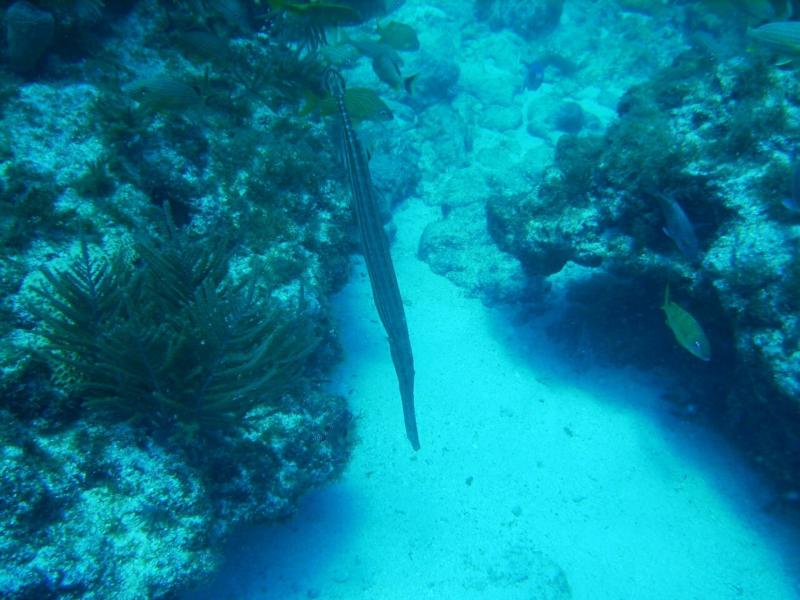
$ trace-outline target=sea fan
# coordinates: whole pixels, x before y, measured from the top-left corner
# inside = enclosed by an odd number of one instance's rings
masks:
[[[36,290],[44,303],[34,310],[42,323],[42,334],[48,342],[49,356],[55,366],[73,371],[79,392],[88,407],[176,436],[217,433],[225,427],[240,425],[245,412],[260,404],[277,406],[284,395],[300,383],[307,356],[318,344],[309,321],[275,305],[258,291],[262,278],[254,270],[244,282],[234,283],[226,276],[231,250],[226,238],[192,239],[168,220],[160,238],[140,237],[137,248],[143,264],[135,268],[91,258],[87,243],[82,242],[80,259],[69,269],[55,272],[42,269],[48,285]]]

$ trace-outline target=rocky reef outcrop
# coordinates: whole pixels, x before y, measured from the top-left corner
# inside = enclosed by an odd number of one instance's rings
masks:
[[[22,50],[15,29],[6,38],[13,46],[0,65],[0,314],[0,470],[7,485],[0,500],[0,594],[5,598],[164,598],[214,571],[223,542],[237,527],[287,518],[303,494],[336,478],[348,460],[352,444],[351,417],[344,399],[324,392],[321,382],[340,354],[328,310],[328,296],[346,281],[353,243],[350,208],[325,127],[283,108],[302,97],[300,79],[314,79],[283,46],[256,41],[250,14],[189,11],[182,3],[36,3],[36,11],[55,15],[56,33],[51,46]],[[217,33],[192,38],[198,22],[219,19]],[[164,38],[162,24],[172,17],[177,28]]]
[[[796,432],[800,423],[800,303],[800,219],[792,201],[800,118],[795,72],[776,67],[767,54],[721,58],[699,47],[685,52],[649,82],[631,88],[618,104],[618,119],[601,135],[564,135],[558,142],[554,163],[546,169],[540,186],[532,192],[492,198],[488,204],[488,227],[500,247],[518,257],[529,276],[544,279],[571,264],[586,268],[587,279],[573,287],[571,299],[583,315],[597,314],[620,319],[612,325],[594,325],[595,355],[611,357],[611,361],[662,364],[669,363],[648,325],[659,321],[644,314],[657,307],[667,283],[688,301],[693,315],[711,332],[715,366],[699,374],[700,365],[673,365],[689,385],[699,384],[704,391],[688,403],[698,402],[787,490],[794,490],[800,459],[800,442]],[[697,240],[698,255],[689,257],[678,240],[670,239],[664,199],[681,207]],[[722,381],[721,372],[737,374],[735,380]]]

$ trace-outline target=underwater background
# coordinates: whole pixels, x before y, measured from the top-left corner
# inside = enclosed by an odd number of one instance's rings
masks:
[[[12,599],[509,599],[791,600],[800,595],[800,3],[795,0],[173,0],[20,0],[2,2],[0,44],[0,597]]]

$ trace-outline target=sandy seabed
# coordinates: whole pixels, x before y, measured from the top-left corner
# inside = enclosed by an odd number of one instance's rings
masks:
[[[363,262],[358,261],[350,284],[334,300],[347,359],[334,375],[333,389],[348,397],[355,416],[358,441],[351,464],[340,481],[306,498],[295,518],[283,525],[244,532],[231,546],[226,566],[211,586],[190,596],[195,599],[362,599],[635,600],[745,599],[784,600],[798,598],[797,535],[763,510],[769,494],[735,454],[708,429],[672,417],[659,397],[662,390],[641,373],[595,369],[577,373],[541,331],[541,324],[516,325],[503,308],[486,308],[416,259],[416,242],[434,210],[413,199],[394,216],[400,233],[392,248],[404,297],[417,370],[417,409],[422,449],[414,454],[405,438],[398,389],[385,338],[375,312]]]

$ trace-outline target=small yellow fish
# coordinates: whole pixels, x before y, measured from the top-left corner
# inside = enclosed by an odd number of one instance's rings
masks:
[[[692,315],[683,308],[670,300],[669,291],[669,285],[666,285],[664,303],[661,308],[665,313],[667,326],[672,330],[678,343],[695,356],[704,361],[709,361],[711,357],[711,351],[710,344],[701,326]]]
[[[382,122],[394,119],[390,109],[380,98],[374,90],[367,88],[353,87],[346,90],[344,96],[345,107],[353,122],[370,121]],[[325,116],[336,114],[338,110],[337,101],[331,96],[319,98],[307,91],[306,96],[306,104],[300,111],[301,116],[317,112]]]
[[[388,53],[384,53],[374,58],[372,62],[373,70],[380,79],[394,89],[397,90],[404,88],[408,94],[412,94],[413,82],[417,75],[412,75],[407,77],[403,76],[398,62],[393,59],[392,55]]]
[[[340,33],[341,43],[350,45],[357,49],[363,55],[373,59],[381,55],[389,55],[392,59],[402,67],[403,61],[397,51],[388,45],[365,37],[357,38],[350,38],[345,32]]]
[[[377,24],[377,32],[380,38],[381,43],[385,44],[396,50],[405,51],[417,51],[420,47],[419,39],[414,29],[408,25],[396,21],[392,21],[384,26]]]

